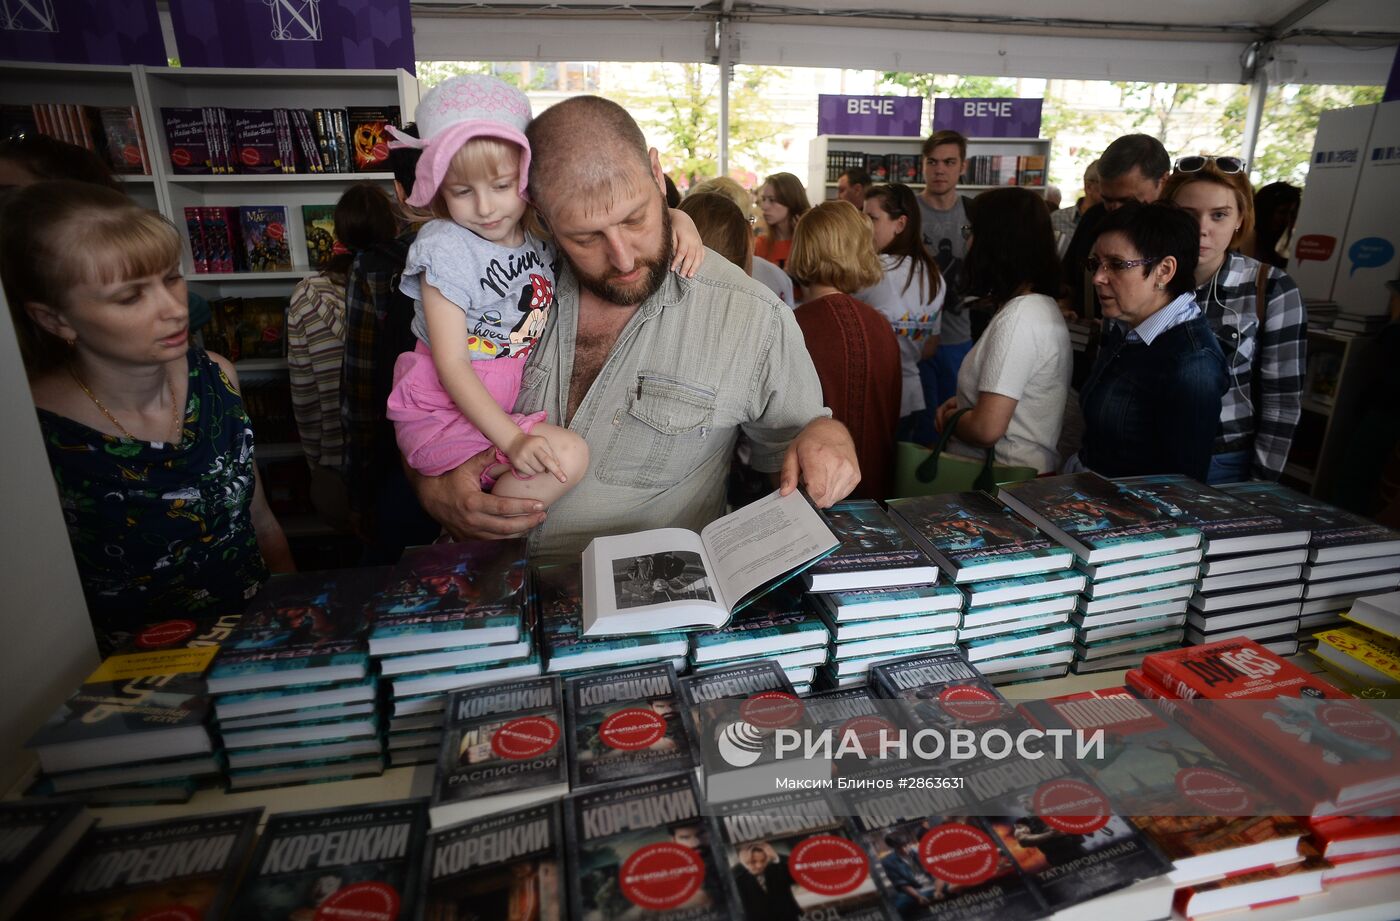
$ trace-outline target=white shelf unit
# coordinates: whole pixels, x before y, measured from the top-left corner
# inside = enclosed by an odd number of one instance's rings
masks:
[[[153,173],[149,175],[118,174],[132,198],[148,208],[159,208],[156,174],[159,168],[151,144],[151,126],[145,110],[141,107],[140,68],[115,66],[0,62],[0,105],[30,105],[38,103],[50,103],[101,106],[137,106],[140,111]]]
[[[832,150],[857,151],[867,154],[898,154],[920,156],[925,137],[818,135],[809,144],[809,172],[806,189],[812,204],[836,198],[837,181],[827,179],[826,165],[828,152]],[[968,138],[967,157],[986,155],[1021,156],[1044,156],[1048,176],[1051,141],[1043,138]],[[983,191],[1002,186],[968,185],[959,183],[959,191],[974,196]],[[922,162],[920,157],[918,180],[907,184],[918,192],[924,188]],[[1044,185],[1026,187],[1040,194],[1044,194]]]

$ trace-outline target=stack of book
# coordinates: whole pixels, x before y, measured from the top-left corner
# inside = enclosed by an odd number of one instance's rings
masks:
[[[96,805],[187,802],[200,779],[217,779],[224,765],[209,731],[205,676],[221,643],[225,642],[240,619],[237,614],[175,620],[149,625],[134,633],[111,633],[105,638],[116,650],[26,743],[37,754],[42,774],[29,795],[60,795]]]
[[[577,563],[559,563],[532,568],[531,575],[540,653],[546,673],[566,675],[597,669],[668,661],[677,671],[684,671],[691,638],[683,631],[668,631],[593,638],[583,636],[581,581],[581,566]]]
[[[1175,864],[1167,876],[1169,889],[1182,890],[1262,868],[1291,867],[1304,859],[1298,847],[1305,828],[1294,818],[1285,814],[1205,815],[1196,813],[1223,811],[1267,813],[1267,798],[1250,784],[1248,771],[1242,771],[1185,728],[1164,707],[1139,700],[1127,687],[1120,686],[1020,704],[1021,711],[1041,728],[1106,733],[1117,748],[1107,758],[1084,757],[1079,763],[1103,793],[1131,804],[1136,813],[1127,820],[1150,839]]]
[[[957,641],[980,672],[999,684],[1064,676],[1073,654],[1074,629],[1068,622],[1086,579],[1072,567],[1072,554],[998,500],[980,491],[936,496],[898,499],[889,502],[892,517],[967,598]]]
[[[368,633],[368,652],[376,664],[388,702],[387,739],[392,764],[402,764],[435,760],[441,736],[441,718],[448,691],[541,675],[541,658],[535,648],[527,586],[524,542],[515,540],[439,544],[407,551],[367,606],[373,624]]]
[[[1388,323],[1388,317],[1384,314],[1363,314],[1338,311],[1331,325],[1330,330],[1333,334],[1346,336],[1369,335],[1376,333]]]
[[[1249,482],[1222,486],[1224,492],[1280,518],[1294,528],[1310,530],[1309,551],[1302,575],[1305,583],[1299,628],[1302,635],[1339,622],[1342,615],[1359,595],[1393,590],[1400,585],[1400,532],[1273,482]]]
[[[226,207],[218,206],[185,207],[184,212],[186,230],[194,271],[203,274],[216,274],[236,272],[283,272],[292,270],[287,209],[279,205]]]
[[[1344,616],[1347,625],[1322,630],[1314,636],[1318,643],[1311,651],[1344,689],[1366,699],[1400,698],[1400,591],[1384,595],[1358,598]]]
[[[216,656],[208,676],[208,687],[227,761],[231,790],[380,774],[384,768],[383,730],[376,685],[366,644],[369,627],[368,604],[384,575],[379,569],[301,573],[274,577],[262,588]]]
[[[1179,475],[1125,478],[1117,481],[1182,524],[1199,529],[1204,537],[1201,577],[1189,604],[1186,638],[1189,643],[1200,644],[1231,636],[1248,636],[1282,655],[1295,653],[1304,588],[1301,574],[1308,554],[1309,530],[1220,490]]]
[[[1086,582],[1071,619],[1076,632],[1073,669],[1077,674],[1118,669],[1137,664],[1145,652],[1179,646],[1184,634],[1187,602],[1195,592],[1199,569],[1201,532],[1172,518],[1145,499],[1092,472],[1032,480],[1001,488],[999,496],[1070,552]]]
[[[1044,186],[1046,157],[1038,155],[1017,156],[1013,155],[974,155],[966,159],[963,180],[967,185],[980,186]]]
[[[1220,701],[1208,709],[1179,707],[1181,725],[1229,761],[1247,770],[1253,785],[1290,814],[1319,818],[1383,810],[1393,813],[1400,796],[1400,739],[1386,721],[1337,687],[1283,659],[1253,640],[1237,638],[1145,656],[1141,668],[1128,671],[1125,683],[1134,694],[1148,699]]]
[[[1343,881],[1400,873],[1400,818],[1392,816],[1343,816],[1306,820],[1313,845],[1332,866],[1324,872],[1324,883],[1329,886]]]
[[[874,863],[877,883],[901,918],[1038,918],[1082,904],[1089,918],[1165,918],[1171,901],[1171,886],[1147,884],[1166,875],[1172,865],[1130,821],[1103,808],[1090,823],[1071,829],[1041,805],[1041,792],[1053,787],[1109,802],[1074,771],[1068,760],[1043,758],[1016,763],[979,754],[966,758],[923,762],[924,777],[912,776],[909,764],[893,764],[890,785],[865,784],[844,795],[862,841]],[[922,732],[1003,731],[1014,736],[1032,727],[955,647],[883,663],[871,669],[872,683],[880,697],[897,701]],[[1151,904],[1130,911],[1120,904],[1111,915],[1096,900],[1141,885],[1133,897]],[[966,859],[978,854],[977,872],[963,874]],[[955,773],[961,781],[954,789],[945,779]]]
[[[874,501],[863,500],[839,503],[826,512],[828,523],[841,542],[840,548],[804,573],[809,602],[822,618],[831,635],[829,662],[817,670],[821,687],[829,689],[863,685],[869,665],[885,659],[955,643],[962,616],[963,594],[951,586],[937,586],[938,568]]]
[[[797,694],[809,692],[817,669],[827,662],[832,634],[824,620],[813,611],[797,591],[780,588],[758,599],[733,617],[725,627],[715,630],[690,633],[691,646],[688,660],[692,672],[698,674],[725,668],[740,663],[770,661],[780,667]]]
[[[73,801],[54,800],[29,803],[0,803],[0,840],[7,844],[0,856],[0,879],[4,879],[4,888],[0,892],[0,919],[16,918],[31,896],[40,889],[92,826],[94,820],[82,805]]]

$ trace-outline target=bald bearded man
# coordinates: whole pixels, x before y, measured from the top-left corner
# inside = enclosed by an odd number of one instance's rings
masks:
[[[575,555],[595,536],[659,527],[700,528],[725,512],[725,481],[739,434],[747,435],[754,469],[772,474],[785,494],[801,484],[822,508],[846,497],[860,480],[853,444],[845,428],[821,404],[821,387],[791,310],[732,264],[711,253],[692,279],[669,272],[672,238],[658,157],[626,110],[606,99],[585,96],[566,100],[544,111],[526,130],[533,155],[528,193],[564,258],[556,286],[556,306],[530,357],[515,410],[524,413],[545,411],[550,422],[569,427],[587,440],[591,459],[585,478],[545,514],[535,502],[483,494],[478,477],[494,460],[487,451],[445,475],[415,480],[425,508],[457,537],[487,538],[530,534],[530,553],[535,559]]]

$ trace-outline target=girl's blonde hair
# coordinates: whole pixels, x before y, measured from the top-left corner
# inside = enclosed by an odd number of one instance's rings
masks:
[[[1253,234],[1254,224],[1253,190],[1245,173],[1226,174],[1220,171],[1213,160],[1207,159],[1200,170],[1192,172],[1173,171],[1168,177],[1163,188],[1162,199],[1174,202],[1176,194],[1184,187],[1195,182],[1206,182],[1225,187],[1234,193],[1237,210],[1241,220],[1239,227],[1231,237],[1230,248],[1238,248],[1241,241]]]
[[[883,271],[874,247],[872,225],[865,215],[848,202],[838,200],[823,202],[807,211],[796,224],[790,254],[785,267],[788,273],[802,285],[827,285],[847,294],[871,287],[881,279]]]
[[[45,181],[20,189],[7,201],[0,227],[0,275],[27,371],[32,378],[66,361],[66,344],[37,325],[24,307],[28,304],[41,304],[57,310],[65,309],[73,286],[84,283],[106,285],[170,271],[180,265],[181,235],[168,220],[156,212],[144,209],[121,193],[105,187],[73,181]]]
[[[461,146],[452,158],[444,175],[444,185],[454,178],[481,177],[494,177],[508,174],[520,168],[521,150],[519,146],[508,141],[490,137],[476,137]],[[525,215],[521,223],[526,231],[537,238],[545,238],[546,232],[538,218],[532,204],[527,201]],[[437,219],[452,220],[440,186],[429,205],[428,209]]]

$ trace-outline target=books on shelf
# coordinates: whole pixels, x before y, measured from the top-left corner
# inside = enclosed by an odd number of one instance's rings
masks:
[[[45,917],[64,918],[163,916],[185,918],[223,918],[252,848],[262,808],[184,817],[161,821],[96,827],[73,852],[63,874],[58,874],[36,899],[42,899]]]
[[[413,918],[417,907],[420,869],[428,825],[425,798],[335,808],[271,814],[227,917],[229,921],[261,921],[307,915],[361,917],[367,912],[383,918]]]
[[[11,802],[0,804],[0,840],[6,845],[0,852],[0,919],[13,919],[32,895],[40,889],[87,832],[94,820],[78,802],[55,800],[43,801]]]
[[[1001,487],[999,498],[1073,552],[1081,562],[1091,564],[1194,548],[1202,541],[1199,529],[1181,523],[1137,495],[1096,474],[1087,472],[1038,479]]]
[[[526,918],[560,918],[564,916],[566,851],[559,802],[550,802],[517,810],[498,813],[433,830],[428,836],[419,884],[421,917],[436,919],[462,918],[465,906],[470,906],[471,916],[508,918],[516,908]]]
[[[30,105],[0,105],[0,139],[12,139],[38,133],[89,150],[101,157],[114,172],[120,174],[151,174],[150,160],[138,106],[95,106],[66,103],[37,103]]]
[[[333,255],[336,242],[334,218],[335,204],[309,204],[301,206],[303,223],[303,233],[307,256],[307,265],[313,269],[321,269]]]
[[[675,527],[593,539],[583,553],[583,633],[588,637],[624,635],[662,630],[720,628],[733,614],[837,548],[840,544],[808,498],[798,490],[784,497],[777,491],[708,524],[699,534]]]
[[[172,169],[179,174],[227,175],[234,174],[348,173],[385,170],[388,156],[387,125],[399,126],[399,106],[341,109],[319,108],[228,109],[217,107],[163,107],[161,111]]]
[[[895,499],[888,503],[892,517],[954,583],[1013,577],[1017,578],[1066,569],[1073,561],[1070,554],[1000,502],[980,491],[953,494]]]
[[[558,677],[543,677],[457,691],[448,698],[440,756],[434,779],[430,817],[435,828],[503,810],[520,808],[560,797],[569,790],[564,733],[565,719],[562,686]]]
[[[929,559],[873,500],[854,500],[835,504],[823,514],[840,543],[835,552],[813,565],[804,575],[807,589],[814,592],[841,592],[909,586],[931,585],[937,581],[938,570]]]
[[[238,210],[243,253],[247,272],[291,271],[292,266],[289,246],[287,212],[285,206],[240,206]]]

